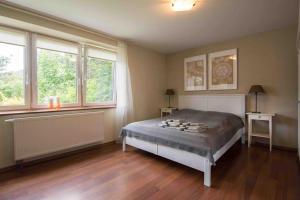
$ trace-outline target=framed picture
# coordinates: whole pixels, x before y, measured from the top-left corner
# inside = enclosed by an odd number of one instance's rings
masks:
[[[218,52],[210,53],[209,56],[209,90],[220,90],[233,89],[237,89],[237,49],[230,49],[232,50],[227,50]]]
[[[191,57],[184,59],[184,89],[185,91],[189,91],[206,90],[207,88],[207,72],[206,55],[201,55],[197,56]]]

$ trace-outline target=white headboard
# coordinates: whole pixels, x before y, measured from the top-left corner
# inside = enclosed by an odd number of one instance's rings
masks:
[[[223,112],[232,113],[239,116],[243,118],[245,117],[245,95],[243,94],[218,94],[214,95],[179,95],[179,101],[178,103],[179,109],[187,108],[191,109],[209,111],[216,111]]]

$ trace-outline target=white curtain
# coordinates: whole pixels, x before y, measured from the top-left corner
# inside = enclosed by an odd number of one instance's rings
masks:
[[[121,128],[126,125],[133,120],[134,115],[133,104],[132,92],[130,76],[128,64],[127,49],[127,47],[126,43],[122,42],[118,42],[117,58],[116,67],[116,90],[117,94],[116,121],[116,138],[118,142],[120,138]]]

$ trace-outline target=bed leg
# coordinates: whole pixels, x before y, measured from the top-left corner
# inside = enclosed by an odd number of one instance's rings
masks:
[[[122,143],[122,149],[124,153],[126,150],[126,137],[124,137]]]
[[[241,141],[243,145],[244,143],[245,145],[246,135],[245,126],[242,131]]]
[[[205,166],[204,173],[204,185],[208,187],[212,186],[211,185],[211,164],[209,160],[207,159],[205,159],[205,164],[204,168]]]

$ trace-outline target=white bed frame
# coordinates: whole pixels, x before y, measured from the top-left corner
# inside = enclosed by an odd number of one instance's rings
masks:
[[[204,172],[204,185],[210,187],[211,185],[211,167],[212,163],[205,157],[196,154],[181,150],[162,145],[141,140],[131,137],[124,137],[123,142],[123,151],[126,151],[126,144],[146,151],[154,154],[182,164],[198,170]],[[245,95],[241,94],[233,94],[229,95],[183,95],[179,96],[179,109],[187,108],[199,110],[212,111],[226,112],[235,114],[239,116],[244,120],[245,114]],[[230,140],[213,155],[215,161],[216,161],[241,138],[243,144],[245,141],[245,128],[240,128]]]

